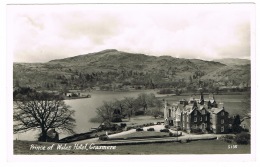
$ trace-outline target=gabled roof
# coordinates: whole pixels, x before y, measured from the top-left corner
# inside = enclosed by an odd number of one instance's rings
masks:
[[[219,112],[224,110],[225,112],[224,108],[211,108],[212,109],[210,111],[214,114],[220,113]]]
[[[210,101],[210,103],[214,103],[215,101],[216,100],[212,99],[208,101]]]
[[[196,109],[192,107],[194,106],[192,105],[186,105],[185,108],[185,112],[184,110],[185,113],[190,114]]]
[[[205,109],[204,105],[197,104],[199,105],[197,105],[198,109],[198,110],[202,110],[204,107]]]

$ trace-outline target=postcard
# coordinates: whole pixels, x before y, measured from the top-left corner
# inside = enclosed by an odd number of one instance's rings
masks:
[[[184,157],[192,155],[210,156],[233,155],[244,155],[248,157],[254,153],[255,146],[253,140],[255,131],[251,119],[255,114],[252,104],[254,100],[252,70],[252,62],[256,58],[253,50],[254,44],[255,17],[254,4],[250,3],[235,4],[231,3],[208,4],[142,3],[88,3],[84,4],[11,4],[7,6],[8,51],[12,53],[12,107],[10,112],[11,126],[12,156],[27,155],[129,155],[180,155]]]

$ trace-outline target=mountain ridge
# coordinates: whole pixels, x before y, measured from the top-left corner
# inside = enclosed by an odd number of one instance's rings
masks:
[[[142,87],[151,88],[178,87],[186,88],[191,87],[209,87],[227,85],[236,86],[243,82],[248,83],[250,80],[250,65],[235,65],[223,64],[219,62],[196,59],[191,59],[177,58],[165,55],[160,57],[138,53],[131,53],[120,51],[113,49],[108,49],[103,51],[79,55],[72,57],[61,59],[52,60],[46,63],[35,64],[14,64],[14,81],[16,81],[22,85],[28,85],[41,88],[44,87],[53,87],[53,89],[59,89],[63,88],[70,89],[81,89],[96,86],[103,87],[109,85],[121,85],[120,87],[128,85],[134,86],[138,85]]]
[[[247,65],[251,63],[251,60],[247,59],[233,58],[223,58],[221,59],[215,59],[212,61],[223,63],[221,64],[232,65]]]

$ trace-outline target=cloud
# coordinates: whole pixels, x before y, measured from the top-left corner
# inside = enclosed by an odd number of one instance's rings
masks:
[[[14,34],[14,61],[37,62],[42,62],[54,59],[63,58],[112,48],[124,51],[138,53],[143,53],[157,56],[164,55],[187,58],[213,59],[225,57],[250,58],[250,15],[251,7],[246,5],[197,5],[193,6],[187,5],[123,5],[115,4],[113,5],[71,5],[57,6],[53,5],[35,6],[29,6],[22,9],[20,6],[12,8],[14,13],[13,18],[14,22],[12,26],[17,27],[12,30]]]
[[[250,59],[251,51],[251,40],[250,35],[251,33],[250,28],[250,24],[249,22],[245,22],[245,23],[237,25],[237,27],[234,32],[234,36],[235,36],[237,40],[236,42],[225,47],[219,48],[218,50],[218,54],[225,58],[234,58],[238,57],[239,58],[243,58]]]
[[[119,23],[116,17],[105,14],[93,16],[92,15],[90,16],[83,12],[75,12],[70,15],[66,17],[65,18],[62,14],[60,15],[55,17],[55,19],[59,20],[59,23],[62,28],[60,32],[61,37],[65,39],[77,39],[82,37],[86,37],[90,39],[93,43],[94,44],[102,44],[105,39],[111,36],[116,35],[118,28]]]

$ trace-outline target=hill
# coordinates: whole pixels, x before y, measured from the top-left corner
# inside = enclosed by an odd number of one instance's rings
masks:
[[[134,53],[128,53],[111,49],[99,52],[80,55],[63,59],[53,60],[47,63],[14,63],[14,87],[21,86],[29,86],[38,89],[51,89],[55,90],[60,89],[84,89],[97,87],[103,90],[128,89],[155,88],[172,88],[193,89],[197,89],[200,87],[213,87],[216,83],[220,86],[223,85],[227,86],[228,85],[235,86],[241,83],[250,81],[250,65],[242,65],[232,66],[223,64],[219,62],[194,59],[186,59],[176,58],[169,56],[162,56],[158,57],[149,55]]]
[[[212,61],[223,63],[221,64],[230,65],[250,65],[250,60],[246,59],[229,58],[226,58],[222,59],[216,59]]]

